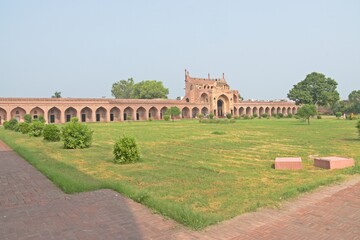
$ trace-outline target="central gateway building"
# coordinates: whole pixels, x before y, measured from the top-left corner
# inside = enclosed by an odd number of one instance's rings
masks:
[[[296,113],[298,108],[293,102],[279,101],[241,101],[238,90],[231,90],[225,79],[223,74],[222,78],[211,79],[208,74],[208,78],[195,78],[190,76],[188,71],[185,70],[185,96],[182,100],[159,99],[124,99],[102,98],[0,98],[0,126],[6,121],[14,118],[21,122],[24,121],[24,114],[30,114],[34,120],[42,114],[47,123],[64,123],[69,121],[73,117],[78,117],[81,122],[114,122],[130,120],[146,120],[150,119],[158,120],[162,119],[167,109],[174,106],[178,107],[181,111],[179,118],[189,119],[195,118],[200,114],[207,115],[211,113],[218,117],[224,117],[228,112],[234,116],[240,116],[244,115],[253,116],[266,114],[270,116],[277,114],[287,115]]]

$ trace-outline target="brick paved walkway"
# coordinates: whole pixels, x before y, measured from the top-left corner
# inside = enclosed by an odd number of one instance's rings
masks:
[[[111,190],[102,190],[71,195],[64,194],[45,177],[0,141],[0,239],[165,239],[360,239],[360,177],[357,176],[344,183],[320,189],[313,193],[305,195],[295,200],[286,203],[278,210],[264,209],[254,213],[248,213],[198,232],[188,230],[171,220],[165,219],[141,205],[130,200]]]

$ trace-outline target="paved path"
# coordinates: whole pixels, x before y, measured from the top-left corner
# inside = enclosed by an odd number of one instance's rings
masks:
[[[295,200],[286,203],[278,210],[264,209],[254,213],[249,213],[210,227],[200,232],[191,231],[172,221],[152,213],[149,209],[110,190],[102,190],[71,195],[64,194],[45,177],[0,141],[0,239],[125,239],[360,239],[360,176],[355,177],[344,183],[320,189],[313,193],[305,195]]]

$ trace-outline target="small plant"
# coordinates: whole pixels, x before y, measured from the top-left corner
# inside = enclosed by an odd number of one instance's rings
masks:
[[[47,124],[49,125],[45,125],[43,132],[44,140],[52,142],[56,142],[60,141],[60,134],[61,134],[60,130],[57,126],[52,124]]]
[[[42,136],[43,130],[45,126],[45,124],[39,121],[36,120],[32,122],[30,126],[29,136],[38,137]]]
[[[170,119],[170,115],[164,115],[164,119],[165,121],[169,121]]]
[[[15,119],[11,119],[10,121],[4,122],[4,128],[8,130],[15,130],[15,129],[17,126],[18,125],[18,121]]]
[[[212,133],[212,134],[219,135],[223,135],[226,133],[222,131],[215,131],[213,132]]]
[[[287,118],[292,118],[293,116],[290,112],[287,116]]]
[[[322,116],[321,115],[317,115],[317,119],[322,119]]]
[[[250,119],[250,116],[246,115],[243,115],[243,119],[247,120]]]
[[[132,137],[127,136],[123,136],[116,142],[113,149],[114,159],[114,163],[132,163],[136,162],[140,160],[140,155],[138,147],[134,138]]]
[[[263,118],[268,118],[268,114],[265,113],[260,116]]]
[[[31,123],[32,122],[32,118],[30,114],[26,114],[25,113],[24,118],[25,123]]]
[[[127,115],[126,118],[126,120],[131,121],[132,119],[133,118],[129,115]]]
[[[226,116],[227,119],[231,119],[232,118],[232,114],[231,113],[227,113]]]
[[[93,131],[86,125],[82,124],[78,122],[78,118],[74,117],[75,118],[72,118],[70,122],[65,125],[62,129],[61,133],[64,144],[64,148],[66,149],[87,148],[91,146],[92,141],[92,137]]]
[[[154,120],[150,117],[148,120],[150,122]]]
[[[210,113],[209,116],[210,119],[214,119],[214,113]]]
[[[335,115],[337,118],[338,119],[340,119],[341,115],[342,117],[342,112],[336,112]]]
[[[254,115],[253,113],[253,118],[257,118],[258,116],[259,115],[255,113]]]
[[[282,113],[278,113],[277,115],[277,119],[278,117],[279,119],[284,117],[284,114]]]
[[[204,118],[204,115],[202,114],[198,114],[198,116],[197,116],[200,120]]]
[[[45,119],[43,115],[40,115],[37,120],[40,122],[45,123]]]
[[[17,128],[19,129],[17,130],[23,134],[28,134],[31,130],[31,124],[30,124],[26,122],[21,122],[23,123],[19,123]]]

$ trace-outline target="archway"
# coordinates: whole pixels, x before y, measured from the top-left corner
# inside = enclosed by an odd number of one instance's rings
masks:
[[[245,109],[242,107],[240,107],[239,110],[239,115],[242,116],[245,114]]]
[[[254,116],[258,116],[258,111],[257,107],[254,107],[253,110],[253,116],[256,115]]]
[[[234,113],[233,111],[234,116],[238,116],[238,111],[236,107],[234,107]]]
[[[7,112],[2,108],[0,108],[0,125],[4,124],[2,123],[7,120]]]
[[[209,112],[208,108],[207,107],[203,107],[201,111],[201,115],[202,114],[205,116],[207,116]]]
[[[65,112],[65,121],[68,122],[70,121],[72,117],[77,117],[77,110],[72,107],[70,107],[66,109]]]
[[[282,109],[282,113],[285,117],[286,113],[286,108],[284,106]]]
[[[260,107],[259,110],[259,116],[262,116],[265,112],[264,108],[262,107]]]
[[[281,108],[279,106],[277,109],[277,114],[281,114]]]
[[[134,110],[130,107],[128,107],[124,109],[123,115],[124,115],[123,117],[124,121],[128,120],[132,120],[133,118],[133,114]]]
[[[201,94],[201,95],[200,99],[201,103],[208,103],[209,99],[208,101],[208,95],[205,93]]]
[[[190,118],[190,109],[188,107],[184,107],[182,110],[182,118]]]
[[[80,111],[81,115],[81,122],[90,122],[94,121],[92,119],[92,111],[89,107],[85,107]]]
[[[199,109],[196,107],[195,106],[192,110],[192,118],[196,118],[197,117],[199,113]]]
[[[26,113],[26,112],[23,108],[19,107],[17,107],[13,109],[10,114],[11,115],[11,119],[15,118],[18,122],[20,122],[24,121],[24,116]]]
[[[269,107],[267,107],[265,108],[265,112],[269,117],[271,114],[271,112]]]
[[[218,98],[217,103],[217,113],[218,117],[223,117],[228,113],[230,113],[230,106],[228,97],[224,95],[222,95]]]
[[[250,107],[247,107],[246,110],[246,114],[247,116],[251,116],[251,113],[252,111]]]
[[[147,120],[146,113],[146,109],[142,107],[139,107],[136,112],[136,120]]]
[[[121,112],[119,108],[118,107],[114,107],[110,109],[110,121],[114,121],[118,122],[121,121]]]
[[[56,107],[51,107],[53,108],[49,109],[48,114],[48,123],[61,123],[61,110]]]
[[[275,107],[272,107],[271,110],[271,116],[275,115],[276,114],[276,110]]]
[[[106,122],[107,120],[106,118],[107,114],[107,110],[103,107],[99,107],[96,111],[96,122]]]
[[[293,114],[292,113],[291,108],[289,106],[287,110],[287,115]]]
[[[167,107],[163,107],[162,109],[161,107],[160,114],[160,119],[163,119],[163,117],[165,114],[168,108]]]
[[[30,112],[30,116],[31,114],[32,119],[37,119],[41,116],[44,116],[44,110],[38,107],[33,108]]]
[[[238,103],[239,99],[238,101],[238,96],[235,94],[233,94],[233,101],[234,103]]]
[[[159,118],[158,113],[158,109],[154,107],[151,107],[149,110],[149,120],[150,118],[153,119],[158,120]]]
[[[297,113],[297,108],[295,107],[292,108],[292,113],[293,115]]]

